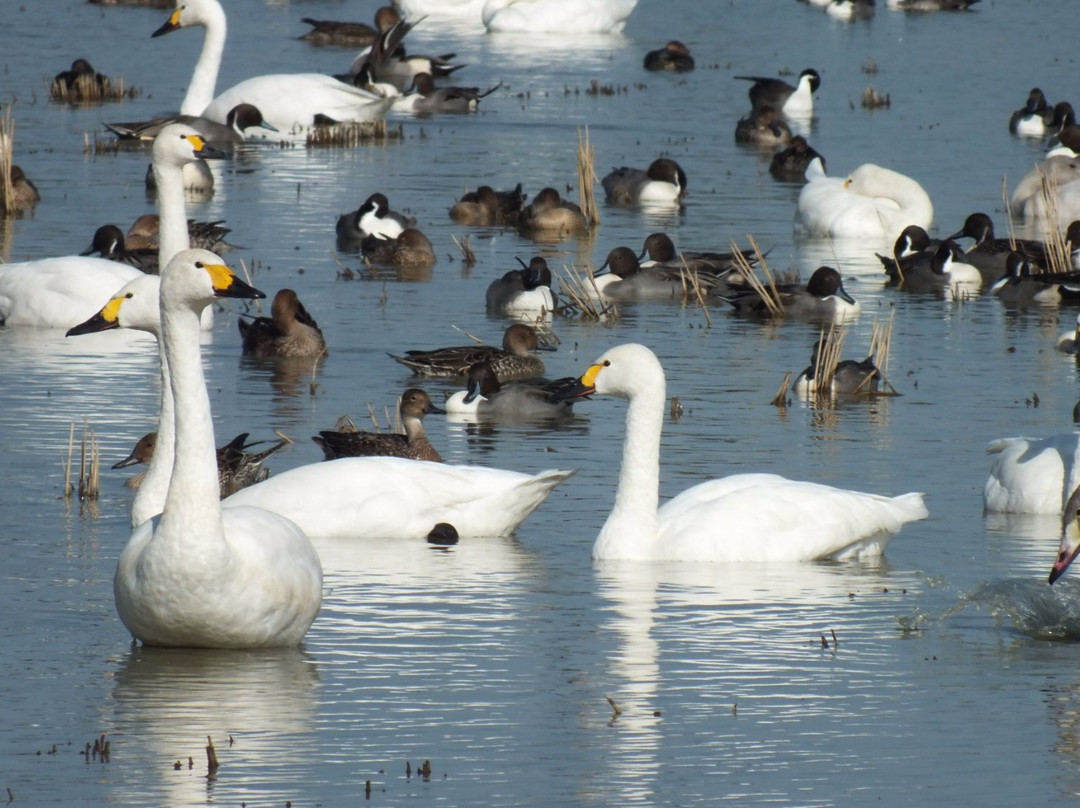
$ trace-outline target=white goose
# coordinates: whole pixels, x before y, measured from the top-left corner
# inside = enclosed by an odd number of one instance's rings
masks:
[[[1049,514],[1061,514],[1064,504],[1080,483],[1080,431],[1041,438],[1010,437],[993,440],[985,450],[993,457],[990,473],[984,488],[984,508],[991,512]]]
[[[323,74],[271,74],[250,78],[214,97],[216,82],[225,46],[227,26],[225,13],[219,0],[184,0],[154,35],[162,35],[184,27],[201,26],[205,28],[204,43],[181,109],[182,114],[197,115],[224,124],[230,111],[240,104],[250,104],[258,108],[265,122],[283,133],[294,131],[298,127],[305,130],[313,124],[317,114],[340,122],[373,120],[388,109],[391,101]]]
[[[695,485],[659,507],[659,453],[666,394],[664,370],[651,350],[639,344],[623,344],[608,351],[581,376],[579,388],[569,395],[609,394],[629,398],[622,466],[613,508],[593,546],[594,559],[715,562],[802,561],[880,556],[889,540],[907,522],[927,517],[921,493],[911,493],[893,498],[839,489],[810,482],[792,481],[773,474],[737,474]]]
[[[302,530],[277,514],[256,508],[219,508],[215,441],[199,348],[199,312],[216,297],[253,297],[262,295],[237,279],[215,254],[202,250],[185,250],[174,257],[162,271],[160,295],[162,334],[175,404],[175,457],[163,514],[135,528],[118,561],[113,587],[117,610],[124,625],[144,644],[185,647],[236,648],[293,646],[300,642],[321,606],[322,573],[318,555]]]
[[[827,177],[820,159],[814,159],[806,173],[807,182],[797,200],[796,225],[810,236],[849,239],[877,238],[887,240],[891,244],[906,227],[914,224],[929,229],[933,218],[933,206],[927,193],[915,180],[891,170],[869,163],[859,166],[845,179]]]

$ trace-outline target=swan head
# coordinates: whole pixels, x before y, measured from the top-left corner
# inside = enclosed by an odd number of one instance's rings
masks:
[[[1080,488],[1072,492],[1064,508],[1062,520],[1062,537],[1057,557],[1049,575],[1049,583],[1053,584],[1068,568],[1080,552]]]
[[[161,298],[190,306],[194,310],[200,310],[216,298],[226,297],[248,299],[265,298],[265,294],[239,279],[233,270],[221,262],[221,258],[210,251],[198,249],[190,249],[178,252],[161,271]]]
[[[614,347],[599,357],[573,385],[569,385],[552,396],[553,401],[570,401],[588,397],[594,394],[631,398],[641,391],[658,388],[663,391],[665,382],[663,369],[656,355],[645,345],[629,343]]]
[[[204,26],[215,23],[225,25],[225,13],[218,0],[182,0],[164,23],[151,34],[152,38],[167,34],[185,27]]]
[[[158,276],[144,275],[134,279],[119,289],[101,310],[84,322],[72,327],[66,332],[66,336],[75,336],[104,331],[117,328],[129,328],[159,334],[161,325],[159,305],[160,280]]]
[[[161,129],[152,146],[152,160],[154,165],[166,165],[181,166],[207,158],[215,159],[225,157],[224,153],[208,144],[204,138],[195,128],[181,124],[171,124]]]

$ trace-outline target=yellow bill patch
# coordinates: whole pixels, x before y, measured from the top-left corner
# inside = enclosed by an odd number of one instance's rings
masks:
[[[205,263],[201,266],[210,276],[213,288],[217,291],[223,291],[229,289],[232,285],[235,279],[235,274],[230,268],[222,264],[211,264]]]
[[[580,383],[588,387],[592,387],[595,385],[595,381],[601,370],[606,367],[606,363],[599,363],[591,366],[588,369],[581,377]]]
[[[183,7],[179,7],[171,14],[168,20],[167,24],[171,26],[180,26],[181,22],[181,14],[183,10]]]
[[[201,136],[193,134],[189,134],[184,136],[192,146],[195,152],[202,151],[207,145]]]
[[[112,323],[118,320],[120,308],[124,301],[130,297],[130,295],[123,295],[111,299],[103,308],[100,313],[101,317],[108,322]]]

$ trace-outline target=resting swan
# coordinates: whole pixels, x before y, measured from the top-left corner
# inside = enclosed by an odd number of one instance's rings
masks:
[[[629,398],[622,466],[614,506],[593,546],[593,558],[644,561],[744,562],[753,561],[803,561],[880,556],[889,540],[907,522],[927,517],[921,493],[911,493],[893,498],[839,489],[810,482],[792,481],[773,474],[737,474],[696,484],[658,508],[660,439],[666,400],[664,371],[652,350],[640,344],[626,344],[610,349],[589,368],[569,396],[609,394]]]
[[[984,509],[991,512],[1048,514],[1061,514],[1063,506],[1080,482],[1080,431],[1041,438],[1009,437],[991,441],[986,450],[993,458],[989,475],[984,488]]]
[[[845,179],[828,177],[819,159],[814,159],[806,173],[807,184],[801,189],[797,204],[796,225],[810,236],[836,238],[877,238],[893,242],[905,227],[913,224],[929,229],[933,218],[933,206],[927,193],[915,180],[888,169],[869,163],[859,166]]]
[[[489,32],[544,33],[572,34],[621,33],[638,0],[487,0],[481,12],[481,20]]]
[[[218,648],[284,647],[299,644],[321,606],[322,574],[319,557],[305,534],[293,523],[275,513],[253,507],[221,509],[213,426],[199,349],[199,312],[216,297],[259,297],[263,295],[242,282],[213,252],[189,249],[176,255],[162,271],[160,298],[163,340],[175,405],[175,456],[163,514],[136,527],[120,556],[114,580],[114,593],[119,617],[132,634],[147,645]]]
[[[181,109],[182,114],[199,116],[224,124],[231,109],[241,104],[251,104],[261,112],[264,121],[275,129],[286,133],[298,126],[306,129],[314,124],[316,115],[323,115],[337,122],[371,120],[387,110],[391,101],[344,83],[331,76],[316,73],[263,75],[248,79],[214,97],[215,88],[225,44],[227,26],[225,12],[218,0],[184,0],[153,36],[158,36],[186,27],[198,25],[205,27],[204,43]]]

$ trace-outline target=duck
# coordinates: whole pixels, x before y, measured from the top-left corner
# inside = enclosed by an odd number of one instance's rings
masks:
[[[592,285],[601,298],[618,301],[639,300],[674,300],[680,302],[694,298],[694,280],[703,293],[709,293],[718,283],[721,277],[710,272],[701,272],[690,266],[684,267],[680,261],[667,264],[655,264],[647,268],[641,266],[637,255],[630,248],[619,246],[610,251],[599,273],[593,276]],[[609,272],[601,273],[606,268]]]
[[[671,40],[662,48],[647,52],[645,56],[643,65],[646,70],[655,71],[686,72],[692,71],[696,65],[688,47],[679,40]]]
[[[224,124],[229,111],[240,104],[251,104],[260,110],[265,122],[280,132],[304,131],[315,123],[316,115],[340,122],[367,121],[379,117],[388,109],[390,101],[326,75],[314,73],[262,75],[245,80],[215,96],[215,88],[226,39],[226,16],[219,0],[185,0],[151,36],[161,36],[186,27],[202,26],[205,31],[203,46],[180,111],[184,115],[196,115]]]
[[[558,191],[550,187],[545,187],[534,198],[530,204],[522,208],[519,219],[519,232],[526,237],[544,240],[561,240],[568,237],[578,237],[586,235],[589,230],[589,223],[578,205],[562,199]]]
[[[800,191],[796,209],[796,222],[799,229],[811,237],[828,237],[836,239],[882,239],[892,243],[905,227],[916,224],[927,230],[932,224],[933,206],[928,194],[915,180],[892,170],[870,163],[859,165],[844,180],[828,177],[820,160],[814,159],[807,171],[807,182]]]
[[[1080,489],[1076,489],[1070,496],[1063,510],[1062,517],[1062,535],[1057,556],[1048,578],[1048,583],[1052,584],[1065,573],[1080,552]]]
[[[930,262],[942,240],[931,239],[925,228],[918,225],[909,225],[902,230],[895,240],[891,256],[875,253],[881,262],[889,279],[888,285],[899,285],[906,282],[911,275],[923,275],[930,271]]]
[[[995,238],[993,221],[986,213],[976,212],[966,217],[963,227],[947,238],[954,240],[964,238],[972,238],[975,244],[965,252],[965,261],[977,267],[982,274],[985,283],[992,284],[999,280],[1006,272],[1008,255],[1015,250],[1021,252],[1032,262],[1044,267],[1048,265],[1047,249],[1044,242],[1032,239],[1007,239]]]
[[[55,75],[51,85],[51,95],[63,98],[74,97],[85,97],[89,99],[99,98],[110,90],[111,84],[110,80],[106,75],[96,72],[88,60],[81,58],[74,60],[70,68]]]
[[[861,311],[861,304],[845,290],[839,270],[828,266],[820,266],[813,273],[805,286],[797,284],[783,284],[776,287],[779,300],[779,313],[775,315],[773,310],[755,289],[734,291],[721,297],[731,306],[734,313],[745,316],[760,317],[780,316],[813,322],[842,323],[856,318]]]
[[[175,456],[162,514],[136,527],[120,555],[114,579],[115,604],[122,623],[143,645],[200,648],[236,648],[288,647],[299,645],[322,605],[322,571],[319,557],[306,534],[294,523],[274,512],[254,507],[221,508],[212,420],[199,350],[200,311],[217,297],[258,297],[262,294],[241,282],[216,254],[202,250],[183,250],[162,268],[160,287],[162,334],[175,409]]]
[[[389,239],[397,238],[406,228],[415,225],[415,220],[400,213],[391,210],[389,201],[386,195],[380,192],[374,192],[356,210],[340,215],[336,224],[336,232],[339,249],[354,249],[364,238],[374,235]]]
[[[831,17],[843,20],[868,19],[873,16],[875,9],[875,0],[834,0],[825,7],[826,14]]]
[[[12,196],[10,202],[16,214],[24,214],[34,210],[42,197],[36,186],[26,175],[23,169],[16,165],[12,164],[9,173],[9,177],[12,190]]]
[[[553,401],[554,396],[577,381],[571,377],[549,380],[544,379],[502,384],[488,362],[480,362],[468,368],[467,389],[449,394],[444,403],[446,414],[453,416],[470,416],[500,420],[540,420],[561,419],[571,416],[573,401]]]
[[[303,17],[300,22],[310,25],[312,29],[299,38],[317,45],[353,46],[370,45],[382,34],[401,21],[401,16],[393,6],[382,6],[376,10],[374,17],[374,27],[362,23],[321,20]]]
[[[530,352],[536,350],[554,351],[553,347],[541,344],[538,333],[534,327],[516,322],[504,331],[501,349],[491,345],[478,344],[440,348],[432,350],[409,350],[402,356],[390,355],[394,360],[408,367],[417,375],[437,377],[464,377],[471,366],[481,362],[488,362],[501,382],[539,377],[544,374],[544,363]]]
[[[537,33],[612,34],[621,32],[639,0],[486,0],[481,13],[481,20],[489,33]]]
[[[814,149],[810,145],[802,135],[792,135],[786,148],[776,153],[772,158],[769,169],[770,174],[776,179],[784,182],[803,183],[807,181],[806,174],[810,164],[814,159],[820,160],[824,171],[826,165],[825,159]]]
[[[980,0],[886,0],[887,7],[891,9],[913,12],[931,13],[941,11],[966,11]]]
[[[216,451],[220,498],[224,498],[242,488],[267,478],[270,470],[263,465],[270,455],[287,445],[288,441],[283,440],[275,442],[270,448],[257,452],[246,452],[256,443],[247,443],[249,433],[241,433]],[[131,453],[124,459],[114,464],[111,468],[119,469],[138,464],[151,464],[158,440],[158,432],[150,432],[138,440]],[[141,486],[146,476],[145,471],[128,479],[125,483],[126,487],[137,489]]]
[[[949,298],[955,300],[977,294],[983,284],[983,276],[978,267],[968,262],[968,254],[964,253],[954,241],[947,239],[940,244],[931,260],[931,272],[943,279],[943,290]]]
[[[294,290],[284,287],[276,293],[272,302],[271,317],[255,317],[250,320],[238,319],[238,326],[241,337],[243,354],[262,358],[271,357],[290,358],[316,358],[326,356],[328,351],[324,337],[316,322],[307,312]]]
[[[246,103],[241,103],[229,110],[223,124],[201,116],[190,115],[163,116],[140,122],[118,123],[105,123],[104,126],[121,140],[152,141],[164,126],[173,123],[181,123],[191,127],[202,134],[207,143],[218,150],[229,152],[246,140],[246,130],[250,128],[260,128],[273,132],[278,131],[265,121],[261,112],[256,106]]]
[[[678,251],[669,235],[662,232],[648,234],[643,243],[643,248],[638,257],[641,268],[663,267],[669,269],[678,269],[684,265],[691,270],[716,276],[717,280],[726,279],[733,270],[739,269],[740,265],[733,252],[689,251]],[[758,259],[755,250],[741,250],[741,255],[747,264],[754,265]]]
[[[1062,353],[1074,355],[1080,354],[1080,314],[1077,318],[1076,327],[1066,332],[1059,337],[1055,344],[1056,349]]]
[[[360,253],[372,263],[398,267],[429,267],[435,264],[437,260],[430,240],[418,229],[410,227],[403,230],[395,239],[377,235],[370,235],[364,238],[360,246]]]
[[[1077,461],[1080,453],[1080,432],[1070,432],[1042,438],[1014,437],[1000,438],[990,442],[985,450],[992,458],[989,476],[984,487],[984,509],[988,512],[1046,514],[1060,514],[1070,495],[1080,483],[1080,465]]]
[[[1054,110],[1048,103],[1043,91],[1037,87],[1030,89],[1025,105],[1011,114],[1009,122],[1009,131],[1014,134],[1035,137],[1042,137],[1046,134],[1048,125],[1053,118]]]
[[[677,162],[668,158],[657,158],[644,170],[624,166],[613,170],[603,178],[602,183],[608,203],[621,206],[636,205],[668,205],[680,203],[687,187],[687,177],[685,172]]]
[[[982,284],[982,276],[977,268],[966,262],[965,255],[956,243],[950,240],[935,241],[921,251],[907,254],[899,259],[900,271],[897,271],[897,262],[879,255],[880,259],[887,262],[886,269],[889,279],[888,285],[896,286],[908,292],[919,293],[932,293],[940,297],[954,298],[977,294]]]
[[[748,92],[752,108],[756,110],[768,106],[788,117],[794,116],[799,117],[812,115],[813,109],[813,93],[817,91],[821,83],[820,73],[811,68],[807,68],[800,73],[797,84],[793,86],[782,79],[756,76],[735,76],[736,79],[753,82]]]
[[[1059,305],[1064,299],[1075,300],[1080,299],[1080,273],[1065,273],[1061,274],[1046,272],[1033,273],[1030,259],[1022,252],[1014,251],[1008,254],[1006,261],[1006,271],[1003,277],[990,287],[990,293],[999,298],[1003,304],[1012,308],[1021,308],[1031,305]]]
[[[740,119],[737,123],[735,131],[735,142],[771,147],[784,146],[790,143],[792,136],[791,129],[773,107],[765,105],[754,108],[748,116]]]
[[[519,259],[523,269],[511,270],[489,284],[485,295],[486,309],[489,314],[498,314],[527,317],[531,319],[543,318],[555,311],[558,305],[557,299],[551,288],[552,274],[545,259],[540,256],[534,256],[527,265]]]
[[[188,240],[191,247],[206,249],[221,255],[233,249],[233,246],[224,240],[231,231],[221,220],[212,222],[201,222],[187,219]],[[160,216],[153,213],[139,216],[129,228],[124,237],[126,248],[130,250],[159,249]]]
[[[399,412],[404,434],[355,431],[326,430],[313,437],[313,441],[322,448],[326,460],[348,457],[380,456],[405,458],[424,461],[442,462],[442,457],[430,442],[424,430],[423,419],[425,414],[446,412],[434,405],[425,391],[419,388],[410,388],[403,393],[400,401]]]
[[[871,356],[861,360],[839,360],[832,372],[827,393],[830,397],[845,396],[870,396],[879,391],[882,375]],[[823,367],[823,348],[819,341],[814,346],[811,356],[811,364],[798,375],[793,384],[793,391],[802,398],[808,398],[821,394],[821,379]]]
[[[113,224],[109,224],[98,227],[89,247],[79,254],[83,256],[97,254],[102,258],[127,264],[143,271],[155,273],[159,271],[158,258],[158,250],[154,248],[144,248],[137,250],[126,249],[124,234],[120,228]]]
[[[481,185],[475,191],[464,194],[451,208],[449,214],[451,219],[460,224],[473,226],[514,225],[518,223],[521,211],[527,196],[522,190],[522,186],[519,182],[511,191],[497,191],[487,185]]]
[[[593,559],[645,562],[669,561],[714,563],[843,560],[881,556],[892,536],[906,524],[929,515],[919,492],[890,497],[841,489],[812,482],[793,481],[774,474],[738,474],[699,483],[659,507],[660,439],[666,408],[666,383],[663,367],[653,351],[643,344],[625,343],[612,348],[598,358],[580,378],[577,387],[566,392],[567,396],[612,395],[629,399],[622,462],[613,508],[593,544]]]
[[[480,100],[493,93],[501,86],[501,82],[482,92],[477,87],[436,87],[433,76],[425,71],[414,75],[409,91],[393,102],[393,110],[417,114],[450,113],[464,114],[477,111]]]

